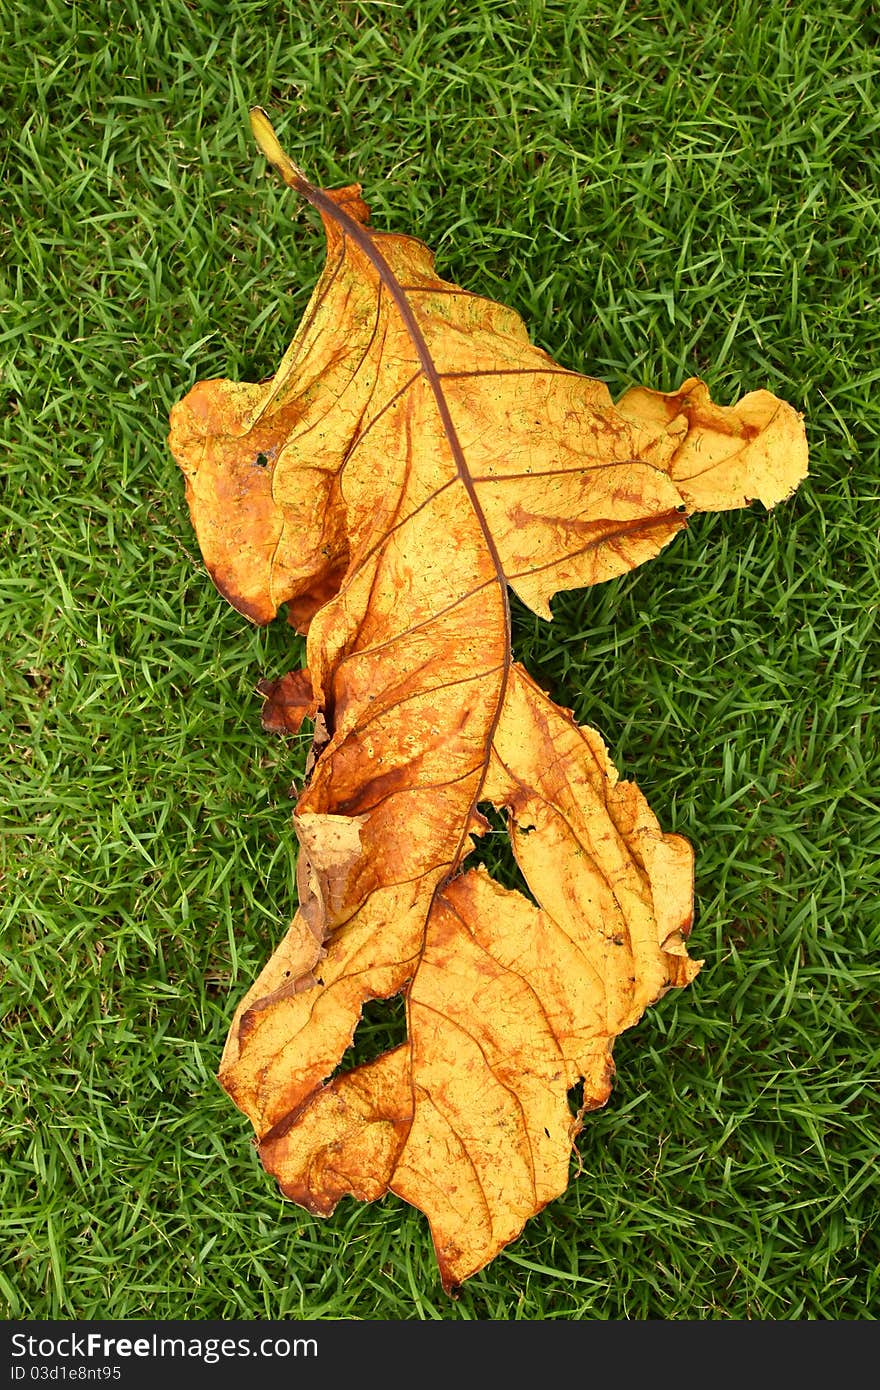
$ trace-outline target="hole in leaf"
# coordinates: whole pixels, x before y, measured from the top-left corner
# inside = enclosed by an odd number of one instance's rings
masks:
[[[356,1067],[375,1060],[382,1054],[406,1041],[407,1034],[405,1001],[405,993],[401,992],[386,999],[379,998],[368,1000],[364,1005],[352,1042],[333,1073],[333,1077],[347,1073]]]
[[[573,1116],[577,1117],[583,1105],[583,1081],[581,1080],[573,1087],[568,1090],[567,1095],[569,1108]]]
[[[268,457],[265,453],[261,452],[257,454],[257,455],[254,461],[256,466],[264,468],[268,465]]]
[[[495,880],[504,887],[519,892],[536,906],[539,906],[527,883],[514,855],[508,830],[506,817],[489,802],[479,803],[477,810],[489,821],[490,830],[475,840],[475,848],[466,856],[465,864],[467,868],[483,865]]]

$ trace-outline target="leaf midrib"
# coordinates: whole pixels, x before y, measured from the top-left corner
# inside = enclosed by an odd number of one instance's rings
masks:
[[[488,772],[495,735],[504,705],[512,660],[512,628],[507,579],[499,552],[480,501],[444,392],[441,378],[424,335],[403,288],[376,244],[372,233],[323,192],[303,177],[289,178],[282,169],[284,179],[321,213],[336,223],[373,265],[382,284],[397,309],[415,350],[423,376],[431,388],[440,421],[450,449],[457,475],[463,486],[484,539],[501,595],[505,638],[501,678],[496,705],[487,731],[483,769],[471,803],[463,820],[462,832],[449,872],[436,884],[435,897],[456,873],[474,810],[479,802]]]

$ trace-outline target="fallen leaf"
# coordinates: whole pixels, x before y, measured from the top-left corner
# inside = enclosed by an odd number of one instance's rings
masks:
[[[219,1071],[224,1087],[255,1125],[262,1161],[292,1199],[326,1215],[346,1193],[368,1201],[393,1191],[427,1213],[447,1290],[486,1265],[565,1184],[581,1116],[609,1098],[613,1040],[669,989],[689,983],[700,967],[685,952],[692,919],[692,854],[685,839],[663,832],[635,784],[620,781],[599,735],[556,706],[512,657],[508,587],[545,619],[559,590],[602,582],[656,555],[698,510],[780,502],[807,473],[802,417],[765,390],[720,408],[697,379],[668,394],[635,387],[615,405],[605,385],[565,369],[534,347],[515,312],[436,277],[432,253],[417,239],[371,229],[359,186],[328,192],[312,186],[281,150],[263,112],[252,115],[257,139],[284,179],[321,213],[328,245],[327,263],[298,332],[271,381],[256,385],[214,380],[198,383],[172,412],[170,445],[185,475],[189,505],[206,563],[220,591],[253,622],[268,623],[285,603],[290,623],[307,634],[307,669],[265,686],[264,726],[295,732],[306,715],[316,718],[310,774],[296,805],[299,908],[288,933],[237,1010]],[[367,1002],[405,992],[408,1040],[375,1060],[336,1074]],[[533,902],[466,861],[488,824],[479,807],[500,808]],[[583,1080],[583,1109],[573,1118],[567,1092]]]
[[[265,696],[262,714],[262,727],[268,731],[282,733],[297,733],[306,717],[314,717],[317,712],[316,702],[308,669],[289,672],[276,681],[260,680],[257,691]]]

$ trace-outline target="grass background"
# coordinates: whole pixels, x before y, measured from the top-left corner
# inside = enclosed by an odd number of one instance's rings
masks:
[[[2,527],[3,989],[0,1295],[8,1316],[29,1318],[858,1319],[877,1317],[877,1121],[878,733],[878,209],[880,24],[876,7],[858,0],[624,4],[609,0],[402,0],[402,4],[212,0],[196,5],[2,0],[3,38]],[[347,1201],[324,1223],[279,1198],[214,1075],[233,1007],[287,924],[294,896],[290,788],[306,750],[261,733],[256,681],[299,664],[298,645],[281,623],[257,632],[220,600],[203,571],[166,437],[168,408],[201,376],[263,377],[272,371],[303,309],[323,258],[316,218],[281,188],[252,144],[245,114],[254,101],[267,106],[293,155],[317,182],[364,181],[377,224],[419,235],[438,249],[440,273],[518,308],[541,346],[620,391],[633,380],[668,389],[697,371],[722,403],[766,386],[805,412],[812,477],[779,509],[700,517],[658,560],[615,583],[558,598],[552,626],[516,609],[516,652],[576,715],[600,728],[623,772],[637,779],[665,827],[689,835],[697,850],[695,952],[708,962],[693,988],[663,1001],[617,1044],[618,1080],[609,1106],[588,1120],[570,1188],[452,1302],[441,1293],[424,1218],[394,1198],[370,1207]]]

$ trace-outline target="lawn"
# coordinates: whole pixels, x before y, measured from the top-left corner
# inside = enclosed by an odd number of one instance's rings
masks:
[[[613,3],[609,0],[404,0],[400,3],[47,1],[6,7],[0,77],[4,100],[0,389],[3,393],[2,586],[3,974],[0,1302],[7,1318],[866,1319],[880,1314],[877,1241],[880,676],[877,641],[880,450],[880,26],[871,3]],[[699,373],[722,404],[761,386],[803,411],[811,450],[811,477],[780,507],[698,517],[658,559],[617,581],[556,598],[552,625],[515,606],[515,651],[561,703],[601,731],[621,772],[638,780],[662,824],[695,844],[697,913],[691,952],[707,962],[692,988],[667,996],[619,1041],[613,1098],[581,1132],[570,1187],[452,1301],[442,1292],[424,1217],[394,1197],[366,1207],[347,1200],[324,1222],[280,1198],[215,1075],[233,1009],[285,927],[295,902],[291,785],[302,773],[309,739],[275,740],[260,729],[257,681],[301,664],[303,643],[280,621],[258,631],[221,599],[205,573],[166,436],[169,407],[199,378],[269,376],[294,330],[319,271],[324,247],[315,215],[280,184],[252,143],[246,110],[265,105],[296,162],[324,186],[361,180],[379,226],[416,234],[436,248],[441,275],[517,308],[540,347],[619,392],[634,381],[668,390]],[[357,1039],[376,1051],[392,1024],[374,1017]]]

